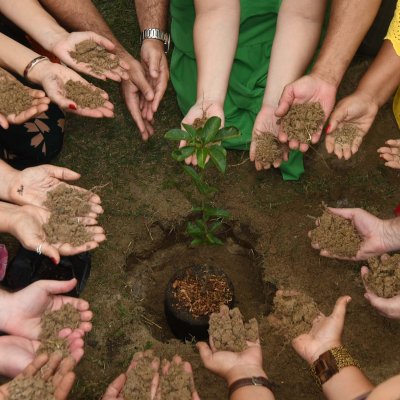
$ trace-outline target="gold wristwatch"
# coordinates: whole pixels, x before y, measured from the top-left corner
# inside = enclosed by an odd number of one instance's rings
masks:
[[[170,35],[156,28],[150,28],[143,30],[140,35],[140,45],[142,45],[143,41],[147,39],[155,39],[163,42],[164,46],[164,51],[166,55],[169,51],[170,47]]]

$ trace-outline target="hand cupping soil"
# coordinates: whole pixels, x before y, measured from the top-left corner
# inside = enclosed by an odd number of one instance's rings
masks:
[[[400,295],[400,254],[396,254],[391,257],[386,255],[380,259],[376,257],[368,259],[370,271],[365,278],[365,282],[368,288],[378,296],[385,298],[391,298]]]
[[[174,362],[171,362],[167,373],[162,375],[160,382],[161,399],[166,400],[192,400],[192,390],[193,384],[192,375],[188,372],[184,370],[184,364],[182,363],[178,364]]]
[[[37,354],[45,353],[50,354],[54,353],[56,351],[61,351],[65,357],[69,355],[68,342],[64,339],[59,337],[60,331],[66,328],[73,330],[79,327],[80,319],[80,313],[70,304],[64,304],[58,311],[48,311],[43,314],[41,321],[41,331],[39,338],[41,344],[37,351]]]
[[[351,258],[356,256],[360,248],[362,242],[362,238],[354,227],[351,221],[339,216],[333,214],[326,208],[319,220],[319,226],[310,232],[311,242],[320,249],[326,250],[334,256]]]
[[[44,205],[51,213],[49,220],[43,227],[47,240],[50,244],[63,243],[68,243],[75,247],[82,245],[92,240],[85,226],[81,223],[79,218],[81,218],[90,212],[90,207],[89,200],[92,195],[91,192],[82,191],[64,184],[60,184],[53,190],[47,193],[47,199]]]
[[[106,100],[102,96],[102,91],[95,87],[90,86],[79,81],[68,80],[65,85],[65,90],[67,98],[73,101],[81,108],[86,108],[95,109],[104,106]]]
[[[312,326],[312,322],[320,313],[317,305],[311,297],[305,294],[300,292],[283,291],[277,293],[274,299],[274,311],[268,318],[270,323],[278,332],[282,334],[290,341],[302,334],[309,332]]]
[[[55,388],[51,382],[46,382],[39,376],[30,377],[18,378],[11,381],[8,387],[9,393],[7,400],[55,400],[54,394]]]
[[[106,51],[106,49],[99,45],[93,40],[85,40],[75,46],[75,51],[69,52],[70,56],[79,63],[84,63],[89,65],[94,73],[100,74],[106,71],[110,71],[115,69],[119,67],[119,60],[117,56],[111,58],[111,54]]]
[[[239,309],[235,308],[231,310],[226,306],[221,306],[220,312],[211,314],[209,324],[209,334],[212,339],[213,344],[216,349],[222,351],[242,352],[247,349],[247,341],[255,342],[259,339],[258,324],[255,319],[251,319],[248,323],[244,323],[243,317]]]
[[[24,111],[25,111],[32,107],[33,98],[29,94],[27,88],[23,86],[19,81],[13,80],[9,78],[5,75],[0,75],[0,113],[6,116],[14,114],[17,115]]]
[[[288,135],[288,140],[297,140],[301,143],[309,143],[313,134],[318,132],[321,128],[325,119],[325,114],[320,104],[321,103],[307,103],[303,104],[299,104],[293,105],[285,116],[278,121],[278,124],[281,124],[284,132]]]
[[[348,124],[344,124],[342,128],[338,129],[337,129],[331,134],[335,139],[335,143],[339,145],[347,145],[351,146],[354,140],[357,136],[360,136],[357,127],[351,124],[347,123]]]
[[[284,153],[288,146],[279,142],[272,133],[268,132],[257,135],[255,139],[256,145],[255,157],[255,161],[264,164],[272,164],[277,161],[283,160]]]

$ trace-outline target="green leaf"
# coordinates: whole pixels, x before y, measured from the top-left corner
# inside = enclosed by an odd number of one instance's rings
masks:
[[[205,237],[205,233],[203,229],[202,229],[198,226],[197,225],[190,222],[187,224],[187,228],[186,230],[189,235],[194,238],[200,238],[200,239]]]
[[[184,165],[183,168],[185,173],[191,177],[195,182],[197,182],[201,181],[201,179],[200,175],[196,172],[194,168],[190,166]]]
[[[211,226],[209,230],[210,232],[215,233],[217,232],[222,225],[222,221],[215,221]]]
[[[196,136],[196,130],[192,125],[184,124],[182,122],[182,125],[190,136],[191,139],[194,139]]]
[[[205,144],[212,142],[217,134],[221,125],[221,119],[218,117],[214,116],[210,118],[209,118],[205,124],[203,128],[204,138]]]
[[[226,151],[222,146],[218,145],[215,145],[208,149],[210,154],[211,159],[220,172],[224,173],[226,169]]]
[[[224,244],[222,240],[221,240],[212,233],[208,233],[206,236],[209,243],[211,244],[218,245],[222,245]]]
[[[206,166],[207,162],[207,158],[209,154],[209,149],[207,148],[199,148],[198,150],[197,148],[196,154],[198,165],[201,169],[204,169]]]
[[[235,127],[224,127],[219,130],[214,139],[214,141],[225,141],[231,139],[240,137],[241,135],[240,131]]]
[[[180,162],[185,160],[188,157],[194,154],[195,150],[196,150],[195,147],[191,146],[186,146],[179,149],[176,149],[172,152],[172,156],[175,160]]]
[[[185,165],[184,164],[183,168],[186,174],[188,174],[193,180],[197,188],[201,194],[207,195],[211,195],[211,194],[216,192],[217,190],[216,188],[212,187],[206,183],[202,181],[200,175],[195,171],[193,167]]]
[[[206,243],[206,240],[204,239],[194,239],[191,243],[191,245],[198,246],[196,245],[201,245]]]
[[[173,141],[190,140],[191,138],[190,134],[188,132],[178,129],[173,129],[169,131],[163,136],[167,139]]]
[[[230,215],[229,211],[219,208],[214,208],[206,207],[204,210],[204,214],[208,217],[228,218],[230,217]]]

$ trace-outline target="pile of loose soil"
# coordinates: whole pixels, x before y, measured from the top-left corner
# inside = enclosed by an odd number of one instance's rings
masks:
[[[151,384],[155,373],[152,368],[153,357],[145,354],[143,357],[138,360],[135,368],[130,370],[127,374],[127,380],[123,390],[123,396],[124,400],[150,399],[151,389]]]
[[[386,255],[382,260],[376,257],[368,259],[370,271],[365,280],[368,287],[370,289],[377,295],[384,298],[391,298],[400,295],[400,254],[396,254],[391,257]]]
[[[29,94],[27,89],[19,82],[15,80],[10,79],[5,75],[0,75],[0,113],[6,116],[13,114],[17,115],[31,107],[33,99]]]
[[[61,184],[51,191],[47,193],[47,199],[44,205],[51,213],[49,220],[43,227],[47,240],[50,244],[61,243],[68,243],[74,246],[79,246],[84,244],[92,239],[85,227],[78,219],[89,213],[90,209],[89,200],[92,194],[91,192],[84,192],[64,184]]]
[[[209,334],[213,341],[214,346],[217,350],[226,351],[240,352],[244,351],[247,347],[246,341],[256,342],[259,338],[258,325],[256,319],[251,319],[248,323],[244,323],[244,319],[239,309],[235,308],[231,310],[226,306],[221,306],[220,312],[211,314],[209,324]]]
[[[358,130],[354,125],[347,123],[348,124],[344,124],[342,128],[336,130],[331,134],[335,137],[335,142],[340,145],[352,145],[353,142],[356,137],[360,135]]]
[[[192,398],[191,389],[193,384],[191,374],[185,371],[182,364],[176,364],[175,362],[171,362],[167,375],[162,375],[160,383],[161,387],[161,398],[165,400],[191,400]]]
[[[75,46],[75,51],[69,51],[70,56],[74,59],[79,63],[89,64],[93,72],[99,74],[103,73],[104,71],[108,71],[113,70],[119,67],[119,61],[118,57],[112,58],[110,54],[106,50],[106,49],[99,45],[93,40],[85,40]]]
[[[314,103],[297,104],[292,106],[286,116],[280,119],[277,123],[282,125],[284,131],[288,136],[288,140],[297,140],[302,143],[307,143],[311,141],[311,136],[320,129],[324,122],[325,114],[319,102]]]
[[[189,269],[183,279],[176,279],[172,285],[173,292],[172,294],[177,308],[187,310],[195,319],[219,311],[221,305],[230,303],[234,297],[229,282],[225,276],[209,273],[199,275],[194,273]]]
[[[277,294],[274,299],[274,311],[268,318],[269,322],[290,341],[300,335],[309,332],[312,326],[313,320],[318,316],[320,312],[317,305],[311,297],[301,292],[291,292],[285,291],[280,294]]]
[[[355,257],[362,243],[362,239],[353,225],[351,221],[339,216],[333,214],[327,209],[325,209],[322,216],[319,219],[319,226],[311,231],[311,238],[312,244],[318,245],[320,249],[328,250],[331,254],[342,257]]]
[[[68,80],[65,85],[66,97],[72,100],[81,108],[86,108],[95,109],[104,105],[106,101],[102,96],[102,93],[100,89],[90,86],[78,81]]]
[[[39,338],[41,344],[36,354],[46,353],[51,354],[56,351],[61,351],[65,357],[69,355],[68,342],[64,339],[58,337],[61,330],[66,328],[75,329],[79,326],[80,320],[80,313],[70,304],[64,304],[58,311],[46,311],[41,320],[41,332]]]
[[[256,136],[256,148],[255,161],[265,164],[272,164],[276,161],[283,159],[284,152],[287,146],[279,142],[274,135],[270,132],[266,132]]]
[[[8,387],[9,393],[8,400],[55,400],[54,393],[55,390],[53,384],[50,382],[46,382],[38,376],[33,377],[27,377],[15,379],[10,382]]]

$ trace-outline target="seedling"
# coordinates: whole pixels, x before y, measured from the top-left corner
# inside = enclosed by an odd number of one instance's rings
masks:
[[[223,224],[223,220],[230,217],[230,213],[226,210],[213,207],[212,200],[218,190],[206,182],[205,169],[213,165],[220,173],[225,174],[227,164],[226,157],[227,153],[222,144],[226,140],[239,137],[240,133],[238,129],[234,127],[227,127],[221,128],[221,119],[218,117],[210,117],[205,123],[203,127],[196,128],[192,125],[182,124],[184,129],[173,129],[165,134],[165,138],[172,141],[185,141],[186,145],[172,152],[172,157],[182,164],[184,172],[191,177],[192,181],[196,187],[199,194],[199,203],[194,205],[192,211],[197,215],[201,215],[193,222],[189,222],[187,226],[187,232],[192,238],[192,245],[208,244],[221,245],[224,243],[217,236]],[[196,156],[197,160],[197,169],[191,166],[185,165],[185,159],[191,156]]]

